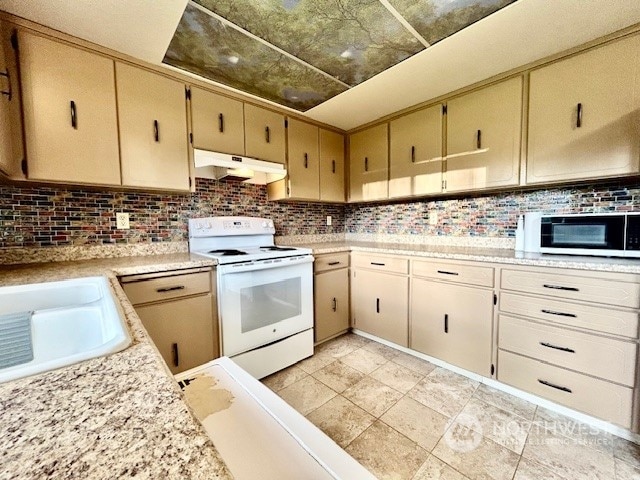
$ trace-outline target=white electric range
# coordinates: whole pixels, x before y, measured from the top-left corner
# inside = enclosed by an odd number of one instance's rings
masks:
[[[313,354],[313,278],[311,249],[274,245],[274,223],[268,219],[253,217],[234,217],[230,216],[189,219],[189,248],[191,253],[216,260],[217,299],[222,355],[229,357],[255,377],[261,378],[284,368]]]

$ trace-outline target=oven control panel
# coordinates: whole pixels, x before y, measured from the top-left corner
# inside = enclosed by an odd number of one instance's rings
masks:
[[[189,220],[189,237],[243,235],[274,234],[275,230],[273,221],[269,219],[254,217],[217,217],[197,218]]]

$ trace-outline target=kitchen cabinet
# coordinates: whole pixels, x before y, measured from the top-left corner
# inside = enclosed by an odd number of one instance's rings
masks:
[[[18,83],[16,52],[11,45],[11,38],[14,32],[4,23],[0,22],[0,173],[15,178],[19,177],[20,162],[24,158],[22,134],[22,118],[20,106],[20,87]]]
[[[447,102],[447,119],[445,184],[447,192],[477,190],[518,185],[519,175],[522,121],[522,77],[518,76],[452,99]]]
[[[244,155],[245,151],[244,112],[243,102],[196,87],[190,87],[191,97],[191,116],[193,140],[193,148],[230,154]]]
[[[262,160],[285,164],[285,120],[284,115],[250,104],[245,104],[244,108],[245,120],[245,150],[247,156],[256,158]]]
[[[349,253],[336,253],[316,256],[314,264],[314,312],[315,316],[314,331],[315,343],[321,342],[348,330],[349,326]]]
[[[635,35],[559,61],[530,72],[528,148],[527,157],[527,183],[532,184],[633,174],[639,172],[640,143],[640,35]]]
[[[120,185],[120,161],[118,147],[118,124],[113,60],[84,50],[21,31],[18,35],[20,75],[21,80],[26,150],[29,180],[112,185]]]
[[[212,294],[210,269],[193,269],[189,270],[129,276],[120,278],[124,290],[154,343],[173,374],[181,372],[205,363],[219,356],[218,330],[215,312],[215,300]]]
[[[293,119],[289,119],[287,131],[288,145],[288,154],[287,171],[289,179],[289,196],[293,198],[318,200],[320,196],[319,165],[319,127]]]
[[[319,133],[319,165],[320,187],[320,200],[330,202],[345,202],[344,170],[344,162],[345,140],[344,135],[328,130],[320,128]]]
[[[120,62],[116,62],[116,73],[117,97],[122,175],[122,183],[126,186],[144,187],[187,191],[190,187],[190,179],[185,91],[185,84],[160,75]]]
[[[451,263],[413,260],[411,284],[411,348],[418,351],[460,367],[487,377],[492,376],[492,347],[493,305],[494,293],[492,288],[493,268]],[[478,288],[477,283],[489,288]],[[434,280],[436,275],[440,276],[440,280]]]
[[[408,260],[400,257],[393,257],[355,253],[352,256],[352,269],[351,292],[353,326],[357,329],[376,336],[402,346],[408,346],[408,299],[409,291]]]
[[[349,200],[353,202],[384,199],[388,198],[388,123],[374,126],[350,135],[350,153],[349,158],[350,172]]]
[[[390,122],[390,149],[389,198],[404,197],[442,192],[442,148],[443,122],[442,105],[440,104],[403,116]]]

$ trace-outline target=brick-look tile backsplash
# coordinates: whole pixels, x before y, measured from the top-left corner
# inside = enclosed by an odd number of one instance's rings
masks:
[[[93,191],[75,187],[71,188],[55,186],[31,187],[0,185],[0,247],[28,247],[176,241],[188,240],[187,219],[194,217],[225,215],[239,215],[269,217],[275,221],[277,235],[295,235],[344,233],[344,205],[338,205],[300,202],[292,203],[268,202],[265,186],[211,180],[197,178],[195,194],[144,193],[124,191]],[[115,212],[130,212],[131,230],[116,230]],[[326,215],[333,216],[333,226],[326,226]]]
[[[421,200],[398,203],[348,205],[346,211],[346,232],[362,234],[398,234],[500,237],[514,237],[518,214],[531,211],[541,211],[547,213],[594,213],[616,211],[640,211],[640,183],[612,182],[572,187],[568,186],[531,191],[514,191],[475,197],[440,200]],[[433,226],[429,224],[429,215],[432,211],[437,213],[437,223]]]

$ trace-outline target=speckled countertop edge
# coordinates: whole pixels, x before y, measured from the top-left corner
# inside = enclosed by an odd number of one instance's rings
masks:
[[[109,479],[135,476],[140,478],[231,479],[231,475],[205,431],[184,402],[180,390],[147,334],[118,281],[117,276],[213,266],[215,262],[185,253],[163,255],[75,261],[0,267],[0,285],[33,283],[88,276],[103,275],[107,277],[124,313],[133,339],[132,345],[121,352],[83,362],[60,369],[0,384],[0,480],[59,478]]]

